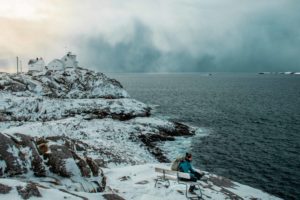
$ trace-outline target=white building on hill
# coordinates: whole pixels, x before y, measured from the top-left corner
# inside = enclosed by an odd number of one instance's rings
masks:
[[[65,65],[64,62],[63,62],[59,59],[55,59],[53,60],[47,65],[47,69],[50,70],[54,70],[58,71],[63,70],[65,69]]]
[[[28,65],[28,71],[41,71],[45,70],[45,63],[43,59],[44,58],[35,58],[37,59],[33,59],[29,60]]]
[[[76,55],[75,55],[70,52],[67,53],[67,54],[60,59],[55,59],[50,62],[47,67],[49,71],[50,70],[58,70],[56,71],[65,70],[67,68],[74,68],[78,67],[78,63],[76,59]]]
[[[65,68],[69,68],[78,67],[78,63],[76,59],[76,55],[71,53],[72,52],[68,52],[64,57],[62,57],[61,61],[64,63],[65,67]]]
[[[67,68],[74,68],[79,67],[76,59],[76,55],[75,55],[70,52],[67,53],[67,54],[60,59],[56,59],[52,60],[45,68],[45,63],[42,58],[32,59],[31,59],[28,64],[29,66],[29,70],[27,71],[42,71],[46,69],[48,70],[59,71],[65,70]]]

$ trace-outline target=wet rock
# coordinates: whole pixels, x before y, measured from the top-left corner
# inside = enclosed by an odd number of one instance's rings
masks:
[[[194,134],[187,125],[177,122],[173,122],[175,126],[175,131],[176,129],[175,134],[177,136],[189,136],[194,135]]]
[[[37,187],[36,184],[32,183],[29,183],[25,186],[27,187],[18,186],[16,187],[19,195],[24,199],[29,199],[31,197],[42,197],[42,196]]]
[[[170,136],[193,136],[195,134],[194,131],[195,130],[190,129],[190,127],[182,123],[178,122],[174,122],[176,121],[172,122],[174,124],[175,128],[174,130],[170,130],[162,128],[160,128],[160,132],[163,134]]]
[[[164,133],[159,133],[161,134],[148,134],[144,136],[148,136],[147,137],[148,142],[154,142],[169,141],[173,141],[176,139],[172,136],[170,136]]]
[[[159,135],[153,134],[142,134],[138,136],[138,137],[142,143],[143,142],[144,144],[147,148],[150,153],[154,155],[156,159],[160,162],[170,162],[170,160],[166,157],[164,153],[160,148],[156,146],[155,142],[160,141],[162,141],[159,139],[163,138]]]
[[[0,183],[0,194],[6,194],[10,192],[12,188],[12,187],[5,185]]]

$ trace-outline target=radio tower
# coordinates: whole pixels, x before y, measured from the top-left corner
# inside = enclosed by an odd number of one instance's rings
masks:
[[[20,60],[20,71],[22,74],[22,60]]]
[[[17,75],[19,72],[19,66],[18,68],[19,62],[19,57],[17,55],[16,59],[17,63]]]

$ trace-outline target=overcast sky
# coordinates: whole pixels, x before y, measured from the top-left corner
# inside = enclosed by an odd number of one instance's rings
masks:
[[[194,72],[223,71],[228,72],[289,71],[300,71],[300,0],[168,0],[42,0],[0,0],[0,71],[12,72],[16,70],[15,58],[17,54],[23,61],[23,67],[27,68],[28,58],[43,57],[47,63],[56,58],[61,58],[67,51],[71,51],[78,55],[79,65],[99,71],[108,72]]]

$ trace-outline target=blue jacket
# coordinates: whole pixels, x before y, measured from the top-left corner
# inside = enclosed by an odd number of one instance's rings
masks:
[[[191,175],[195,173],[195,171],[192,167],[190,162],[186,160],[185,160],[180,163],[178,169],[179,167],[179,171],[186,173],[190,173]]]

